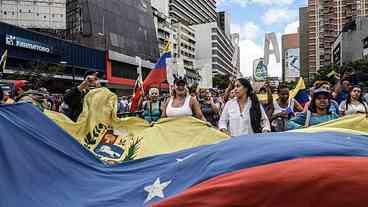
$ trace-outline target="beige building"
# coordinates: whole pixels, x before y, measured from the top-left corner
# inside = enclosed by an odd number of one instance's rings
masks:
[[[53,29],[66,30],[66,0],[14,0],[0,0],[0,21],[10,24],[26,28],[45,29]]]
[[[308,44],[309,62],[310,73],[315,73],[322,67],[330,65],[332,62],[332,46],[337,37],[344,28],[345,25],[360,17],[368,15],[368,0],[308,0],[308,24],[309,40]]]

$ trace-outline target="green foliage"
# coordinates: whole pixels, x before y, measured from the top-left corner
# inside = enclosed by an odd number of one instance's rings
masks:
[[[324,81],[328,81],[333,84],[336,82],[336,76],[340,76],[338,74],[340,73],[341,69],[335,65],[331,65],[324,67],[319,70],[312,81],[310,81],[308,85],[311,86],[312,86],[315,81],[320,80]]]
[[[134,159],[136,156],[140,147],[141,141],[142,143],[143,138],[139,138],[135,139],[133,138],[131,145],[130,145],[127,153],[126,156],[123,161],[124,162],[132,160],[134,160]]]
[[[26,79],[31,83],[33,88],[36,89],[43,87],[46,82],[52,79],[54,75],[60,75],[64,74],[64,66],[60,65],[53,64],[49,64],[37,62],[32,62],[32,63],[26,66],[17,72],[9,76],[10,77],[7,78],[16,80],[17,79]]]
[[[349,77],[356,76],[352,78],[358,79],[360,83],[364,85],[368,85],[368,77],[364,77],[359,74],[367,74],[368,72],[368,60],[366,59],[361,59],[363,60],[358,60],[353,62],[347,63],[341,66],[331,65],[324,67],[319,70],[314,78],[310,80],[308,85],[311,86],[315,81],[320,80],[324,80],[328,81],[333,84],[335,84],[337,80],[345,77]],[[331,71],[335,71],[336,75],[331,75]]]

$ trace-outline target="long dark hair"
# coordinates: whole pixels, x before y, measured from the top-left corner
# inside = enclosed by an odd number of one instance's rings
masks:
[[[247,95],[251,100],[252,106],[251,104],[250,113],[251,125],[254,132],[257,133],[262,133],[262,129],[261,122],[262,117],[261,106],[259,101],[251,85],[250,81],[244,78],[240,78],[236,80],[243,86],[243,87],[248,89],[247,94]]]
[[[358,99],[359,102],[363,105],[365,109],[365,113],[368,114],[367,108],[365,102],[363,98],[363,91],[362,87],[355,85],[357,86],[353,86],[350,91],[349,90],[348,96],[346,100],[346,111],[348,110],[348,106],[351,102],[352,101],[351,92],[352,92],[354,88],[359,88],[361,91],[361,93]]]

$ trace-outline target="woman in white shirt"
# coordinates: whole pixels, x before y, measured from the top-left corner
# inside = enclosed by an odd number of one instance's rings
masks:
[[[342,101],[339,107],[340,112],[342,116],[354,114],[359,113],[367,113],[368,106],[366,102],[364,101],[363,97],[362,88],[359,86],[354,86],[350,92],[348,96],[347,100]]]
[[[269,121],[265,112],[252,88],[250,83],[247,79],[241,78],[235,82],[234,89],[236,98],[228,101],[225,106],[220,119],[219,124],[219,129],[224,132],[229,134],[232,136],[236,136],[252,134],[257,133],[270,132],[271,130]]]
[[[175,78],[174,83],[174,88],[172,94],[172,96],[163,104],[162,109],[162,116],[160,117],[177,117],[190,116],[194,115],[197,119],[205,120],[200,108],[200,104],[198,102],[195,98],[188,94],[188,92],[186,88],[186,80],[185,78],[181,78],[173,77]]]

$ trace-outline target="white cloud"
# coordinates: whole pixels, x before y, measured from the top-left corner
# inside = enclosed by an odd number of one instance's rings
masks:
[[[293,0],[218,0],[217,3],[218,5],[222,5],[235,4],[245,7],[249,5],[290,5],[295,1]]]
[[[263,48],[255,43],[254,41],[250,40],[241,40],[239,44],[240,48],[240,52],[241,66],[240,64],[241,71],[244,76],[252,76],[253,72],[253,61],[258,58],[263,57],[263,52],[264,54]]]
[[[242,24],[231,24],[231,32],[234,33],[239,33],[240,35],[240,39],[242,40],[246,40],[246,39],[250,40],[254,40],[259,37],[257,36],[262,32],[259,26],[252,22],[246,22]]]
[[[296,21],[291,23],[290,23],[286,25],[284,32],[284,34],[296,33],[298,32],[299,22],[300,21]]]
[[[266,11],[262,17],[263,22],[267,25],[271,25],[277,23],[281,23],[293,20],[297,17],[297,15],[296,11],[285,9],[275,9],[271,8]]]

